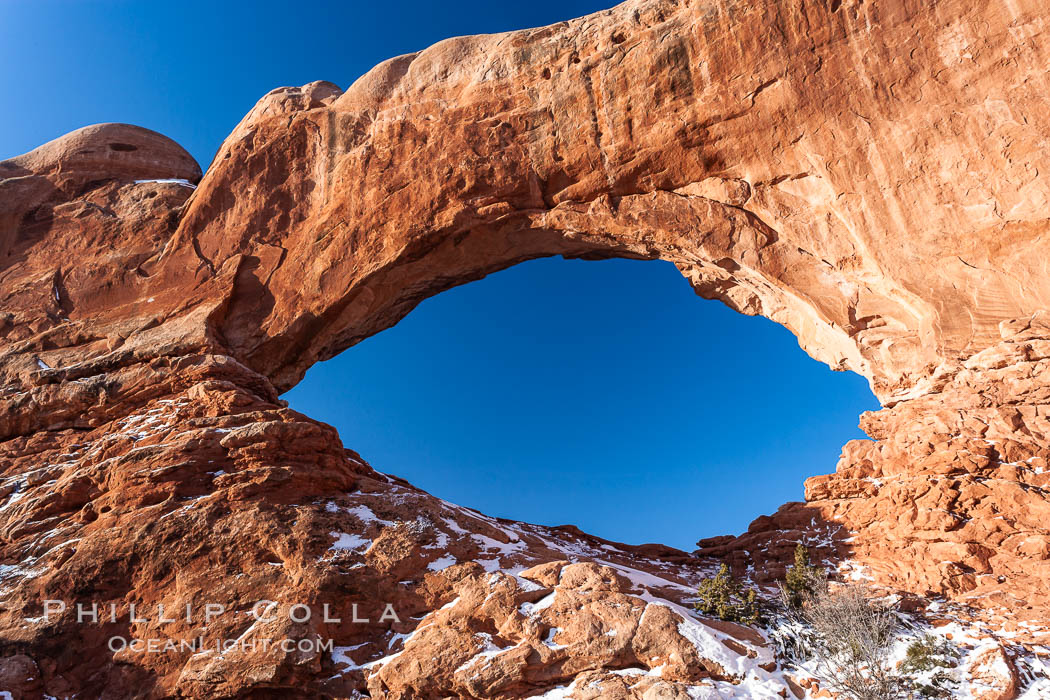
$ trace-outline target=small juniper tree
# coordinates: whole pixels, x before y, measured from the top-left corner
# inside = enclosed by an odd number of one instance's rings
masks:
[[[701,580],[698,589],[698,600],[693,607],[701,613],[727,621],[750,625],[756,624],[760,618],[760,608],[756,592],[752,589],[744,590],[743,586],[730,574],[728,566],[723,563],[715,577]]]
[[[800,610],[807,599],[811,598],[827,591],[827,574],[826,569],[811,565],[808,551],[800,542],[796,547],[794,554],[794,564],[787,570],[784,582],[780,584],[781,599],[784,605],[790,610]]]

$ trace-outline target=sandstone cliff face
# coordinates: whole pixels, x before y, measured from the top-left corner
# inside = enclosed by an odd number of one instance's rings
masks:
[[[522,697],[569,685],[578,697],[691,697],[701,692],[764,698],[792,691],[758,635],[712,627],[680,609],[694,583],[721,558],[767,582],[780,573],[796,542],[805,541],[849,574],[907,593],[943,596],[979,625],[1017,643],[1047,642],[1050,569],[1047,233],[1048,41],[1042,3],[886,2],[679,2],[647,0],[547,28],[452,40],[381,64],[344,91],[327,82],[277,90],[264,97],[225,141],[205,176],[176,143],[126,124],[87,127],[0,165],[0,640],[0,684],[25,697],[303,697]],[[285,408],[278,397],[312,365],[395,323],[425,297],[524,260],[549,255],[662,259],[673,261],[701,295],[788,326],[811,356],[868,377],[885,408],[861,418],[872,441],[849,442],[834,474],[809,479],[804,504],[789,504],[742,535],[702,542],[698,557],[660,547],[620,547],[579,533],[498,521],[445,503],[375,471],[342,445],[333,430]],[[107,650],[109,636],[250,638],[332,636],[339,651],[139,654]],[[319,606],[332,600],[358,602],[371,623],[278,620],[255,627],[243,605],[262,599]],[[94,626],[41,615],[46,598],[117,605],[119,620]],[[238,611],[210,622],[157,622],[157,603],[180,609],[206,601]],[[152,610],[146,622],[130,622],[129,604]],[[386,602],[398,608],[400,620],[377,622]]]

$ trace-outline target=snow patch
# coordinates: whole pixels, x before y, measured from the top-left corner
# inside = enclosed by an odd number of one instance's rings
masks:
[[[343,550],[350,551],[367,550],[371,545],[372,541],[355,534],[349,534],[336,531],[333,531],[329,534],[337,539],[328,550]]]
[[[476,633],[475,637],[482,640],[482,649],[455,670],[454,674],[467,669],[481,661],[485,661],[503,652],[513,648],[513,646],[504,648],[497,647],[492,640],[491,635],[487,633]]]
[[[547,635],[542,641],[544,645],[553,650],[558,650],[567,648],[568,645],[560,644],[554,642],[554,637],[562,631],[562,629],[557,627],[552,627],[549,631]]]
[[[150,179],[134,180],[135,184],[153,183],[166,184],[175,184],[193,189],[196,189],[197,186],[189,182],[188,180],[180,178],[164,178],[162,179]]]
[[[444,556],[428,564],[427,569],[436,572],[441,571],[457,563],[457,558],[450,556]]]
[[[554,603],[557,591],[551,593],[535,603],[525,602],[520,606],[519,611],[523,615],[527,617],[535,617],[541,611],[548,608]]]

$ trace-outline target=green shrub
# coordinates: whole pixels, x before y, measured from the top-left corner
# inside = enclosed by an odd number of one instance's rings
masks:
[[[808,551],[800,542],[796,547],[794,555],[794,565],[787,570],[785,580],[781,586],[781,597],[783,602],[789,609],[796,610],[800,609],[806,600],[827,590],[827,574],[825,569],[814,566],[810,563]]]
[[[899,669],[911,679],[912,688],[923,697],[932,698],[952,698],[954,686],[958,683],[948,670],[956,666],[959,653],[947,640],[927,633],[920,639],[907,646],[905,657]]]
[[[730,573],[727,565],[723,563],[715,577],[701,580],[698,589],[698,600],[694,606],[696,610],[705,615],[713,616],[725,621],[751,625],[760,621],[760,607],[755,590],[749,589],[745,591],[743,587]]]

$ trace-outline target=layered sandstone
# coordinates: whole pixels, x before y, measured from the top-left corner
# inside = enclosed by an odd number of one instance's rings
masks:
[[[179,146],[155,133],[125,125],[89,126],[0,165],[0,484],[1,682],[23,696],[294,697],[521,697],[562,687],[581,697],[686,697],[698,692],[791,693],[759,636],[718,629],[681,609],[697,579],[723,558],[763,582],[778,576],[798,540],[850,574],[914,596],[937,596],[1009,643],[1046,642],[1050,576],[1047,269],[1048,42],[1042,4],[836,0],[828,4],[776,0],[705,3],[633,0],[606,12],[541,29],[451,40],[379,65],[344,91],[324,82],[271,92],[236,126],[205,175]],[[861,419],[872,440],[849,442],[834,474],[807,481],[806,501],[757,520],[747,534],[702,542],[699,557],[661,547],[626,548],[575,532],[497,521],[445,503],[371,469],[328,428],[286,408],[278,398],[312,365],[397,322],[424,298],[522,261],[546,255],[664,259],[675,263],[700,295],[786,325],[814,358],[867,376],[885,408]],[[260,635],[335,638],[339,652],[137,655],[106,650],[111,635],[187,637],[199,631],[212,638]],[[319,605],[332,598],[407,612],[398,622],[325,626],[277,621],[274,629],[253,628],[242,604],[262,598]],[[239,611],[209,625],[128,621],[128,605],[197,604],[208,598]],[[122,610],[119,622],[85,627],[69,616],[42,620],[42,599],[93,600]]]

